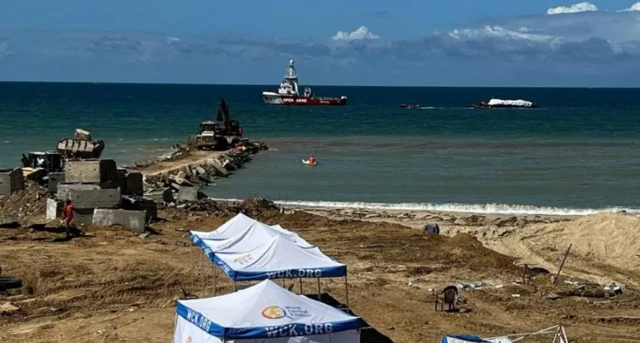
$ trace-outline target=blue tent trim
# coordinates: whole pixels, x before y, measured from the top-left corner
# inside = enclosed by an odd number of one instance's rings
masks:
[[[355,329],[361,328],[360,318],[356,317],[351,320],[337,322],[304,324],[294,323],[276,326],[260,327],[232,328],[226,328],[212,322],[199,312],[191,310],[178,301],[177,310],[178,315],[208,333],[216,337],[223,339],[243,339],[266,338],[289,337],[325,334]]]
[[[269,279],[284,279],[307,278],[326,278],[343,277],[347,275],[347,265],[325,268],[313,268],[291,269],[282,270],[260,271],[238,271],[234,270],[226,263],[222,260],[218,258],[215,254],[211,253],[206,256],[227,275],[231,279],[235,281],[255,281]]]
[[[452,338],[466,342],[481,343],[490,343],[490,342],[479,337],[474,335],[447,335],[442,338],[441,343],[449,343],[449,338]]]

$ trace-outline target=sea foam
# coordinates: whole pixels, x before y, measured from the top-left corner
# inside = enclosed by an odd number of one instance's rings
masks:
[[[536,215],[549,215],[582,216],[591,215],[601,213],[625,211],[634,214],[640,214],[640,209],[635,209],[618,207],[602,208],[579,208],[551,207],[527,205],[487,204],[471,204],[449,203],[438,204],[430,203],[383,203],[361,202],[314,201],[306,201],[274,200],[275,204],[296,208],[339,208],[360,209],[383,210],[425,211],[442,212],[469,213],[481,214]],[[220,201],[242,201],[239,199],[231,199],[213,198],[213,200]]]

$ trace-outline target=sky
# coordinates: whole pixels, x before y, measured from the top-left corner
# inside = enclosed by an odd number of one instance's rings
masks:
[[[59,0],[19,0],[0,3],[0,80],[11,81],[162,82],[172,83],[279,84],[289,59],[296,60],[301,85],[501,86],[640,86],[640,2],[613,0],[585,2],[563,2],[559,0],[459,0],[437,1],[400,0],[390,1],[370,0],[290,2],[281,0],[265,1],[163,0],[115,0],[105,1]]]

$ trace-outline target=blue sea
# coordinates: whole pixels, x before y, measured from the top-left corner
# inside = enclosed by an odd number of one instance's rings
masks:
[[[343,107],[273,107],[262,104],[260,93],[265,90],[274,90],[277,86],[39,83],[0,83],[0,167],[18,167],[21,153],[54,149],[59,139],[72,136],[75,128],[88,129],[95,138],[107,141],[104,157],[115,158],[121,164],[153,159],[168,152],[171,146],[196,131],[200,121],[214,118],[218,100],[225,96],[233,118],[239,120],[249,139],[266,141],[271,150],[257,155],[254,161],[228,179],[222,179],[205,191],[214,198],[236,199],[260,195],[289,205],[466,211],[484,213],[585,214],[606,210],[627,209],[635,212],[640,206],[640,89],[338,87],[313,87],[318,96],[348,96],[349,104]],[[469,105],[492,97],[531,100],[541,105],[539,109],[472,110]],[[305,167],[299,160],[315,155],[319,163],[315,168]],[[421,109],[400,109],[400,103],[421,103]]]

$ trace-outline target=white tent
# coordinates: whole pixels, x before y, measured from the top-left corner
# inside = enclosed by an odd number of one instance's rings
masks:
[[[193,242],[198,245],[201,240],[222,241],[236,238],[240,235],[246,234],[250,229],[258,227],[260,230],[269,231],[273,234],[281,234],[291,237],[291,241],[300,241],[302,246],[312,246],[305,241],[296,233],[285,229],[278,225],[274,225],[270,226],[253,219],[241,213],[240,213],[213,231],[209,232],[190,230],[190,237]]]
[[[447,335],[442,338],[441,343],[490,343],[490,342],[479,337],[472,335]]]
[[[282,235],[276,235],[263,244],[252,250],[244,252],[216,252],[213,257],[214,263],[222,269],[228,277],[235,281],[259,280],[281,278],[312,278],[345,277],[347,273],[347,266],[325,255],[317,248],[304,248],[292,242]]]
[[[176,309],[176,325],[173,343],[198,342],[216,343],[233,341],[239,343],[360,343],[361,318],[352,316],[330,306],[300,295],[293,294],[268,279],[256,285],[234,293],[207,299],[188,300],[178,301]]]
[[[295,244],[305,248],[315,248],[310,244],[294,232],[279,230],[258,221],[256,221],[234,236],[224,239],[200,239],[196,234],[194,241],[205,253],[212,260],[213,254],[221,252],[246,252],[254,249],[264,244],[270,239],[276,236],[281,236]]]
[[[472,335],[446,335],[441,341],[441,343],[513,343],[508,337],[488,338],[482,338]]]
[[[561,324],[532,333],[511,334],[503,336],[490,338],[482,338],[472,335],[447,335],[441,339],[441,343],[508,343],[514,343],[534,336],[543,335],[553,335],[552,343],[567,343],[568,341],[564,328]]]

